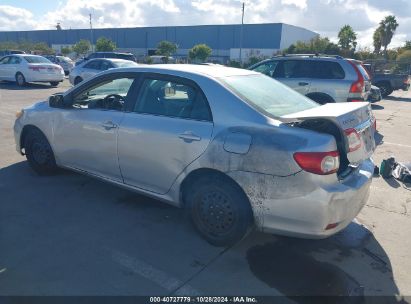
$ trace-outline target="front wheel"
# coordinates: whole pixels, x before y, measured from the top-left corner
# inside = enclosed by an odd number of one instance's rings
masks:
[[[193,183],[189,192],[186,198],[187,207],[194,225],[201,235],[211,244],[217,246],[229,246],[242,239],[245,235],[252,222],[252,211],[248,200],[241,188],[232,181],[225,178],[217,177],[202,177]]]
[[[24,75],[22,73],[18,72],[15,77],[16,81],[16,84],[20,87],[24,86],[26,83],[26,81]]]
[[[50,175],[54,174],[57,170],[57,166],[55,160],[54,154],[50,145],[47,139],[43,133],[39,130],[34,128],[29,130],[27,135],[25,136],[24,145],[26,157],[30,166],[32,167],[34,171],[40,175]]]
[[[59,82],[50,82],[50,85],[54,87],[58,86]]]

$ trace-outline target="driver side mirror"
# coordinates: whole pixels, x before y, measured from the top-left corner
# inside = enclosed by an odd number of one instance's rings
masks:
[[[67,106],[65,102],[63,94],[57,93],[58,94],[51,95],[48,100],[49,104],[50,107],[57,108],[66,108]]]

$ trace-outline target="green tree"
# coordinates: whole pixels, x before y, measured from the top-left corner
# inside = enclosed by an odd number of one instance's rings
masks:
[[[169,41],[163,40],[158,43],[156,53],[158,55],[164,56],[164,59],[165,63],[168,63],[169,57],[175,53],[176,53],[178,47],[176,44]]]
[[[205,62],[212,52],[212,49],[208,46],[205,44],[198,44],[194,46],[193,47],[193,48],[189,50],[189,58],[194,61]]]
[[[286,49],[286,53],[293,54],[309,54],[322,53],[326,54],[335,55],[340,54],[340,49],[338,45],[330,41],[329,38],[325,37],[316,36],[307,42],[302,41],[298,41]]]
[[[380,53],[382,44],[381,39],[381,29],[379,26],[374,32],[373,36],[373,40],[374,52],[375,54],[379,54]]]
[[[341,48],[345,50],[353,49],[355,50],[357,43],[356,41],[357,37],[356,33],[354,31],[350,25],[344,25],[340,30],[338,34],[339,41],[338,43]]]
[[[115,50],[116,49],[116,45],[113,41],[109,39],[104,37],[101,37],[97,39],[96,44],[96,51],[101,52],[111,52]]]
[[[411,48],[410,50],[406,50],[397,56],[397,61],[402,62],[406,62],[411,63]]]
[[[397,21],[396,20],[395,16],[391,15],[387,16],[381,21],[379,26],[380,30],[381,45],[384,49],[384,53],[387,58],[387,48],[388,46],[391,42],[392,38],[395,33],[395,31],[399,25]]]
[[[409,41],[406,41],[404,46],[403,49],[406,50],[411,50],[411,40],[407,40]]]
[[[70,47],[62,47],[61,49],[61,53],[63,56],[67,56],[69,54],[73,51]]]
[[[89,41],[87,40],[82,39],[76,43],[73,47],[73,51],[76,52],[77,55],[83,55],[87,53],[91,48],[91,45]]]
[[[43,42],[37,42],[39,43],[34,43],[31,50],[37,52],[35,53],[45,54],[43,55],[49,54],[53,54],[56,52],[45,43]]]

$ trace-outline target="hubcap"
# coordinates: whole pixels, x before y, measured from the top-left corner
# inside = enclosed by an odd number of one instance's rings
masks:
[[[32,145],[32,154],[35,161],[39,164],[44,164],[47,162],[48,156],[48,150],[44,143],[36,142]]]
[[[17,80],[20,85],[22,85],[24,82],[23,76],[19,74],[17,77]]]
[[[213,234],[222,234],[227,233],[231,229],[234,224],[236,218],[235,213],[233,209],[231,204],[231,200],[223,193],[219,191],[215,190],[206,193],[202,195],[198,204],[197,209],[198,216],[204,226],[206,230]]]

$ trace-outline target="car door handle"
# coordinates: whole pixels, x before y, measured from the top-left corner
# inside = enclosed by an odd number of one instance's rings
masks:
[[[299,82],[298,85],[301,86],[306,86],[310,84],[306,82],[305,82]]]
[[[201,137],[193,133],[193,132],[188,131],[183,133],[182,133],[178,135],[179,138],[184,140],[187,141],[200,141],[201,139]]]
[[[107,121],[101,124],[101,126],[107,130],[113,129],[119,127],[111,121]]]

